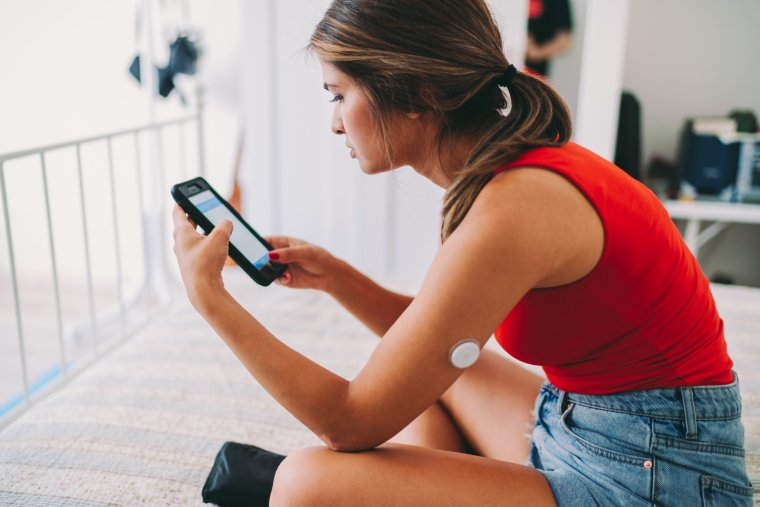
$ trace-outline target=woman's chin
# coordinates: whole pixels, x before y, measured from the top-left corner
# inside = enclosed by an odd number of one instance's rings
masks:
[[[383,173],[390,171],[393,169],[389,164],[382,164],[374,163],[365,159],[360,158],[356,157],[357,161],[362,172],[368,175],[371,175]]]
[[[378,173],[378,171],[374,164],[369,163],[365,160],[357,157],[355,157],[357,161],[362,172],[369,175]]]

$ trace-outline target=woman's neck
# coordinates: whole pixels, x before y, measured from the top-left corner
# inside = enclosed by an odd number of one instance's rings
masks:
[[[471,124],[467,132],[452,133],[445,138],[443,142],[439,147],[438,139],[440,131],[440,123],[431,117],[423,118],[417,124],[412,139],[416,140],[411,150],[410,165],[415,171],[443,189],[448,189],[470,158],[474,150],[493,127],[495,122],[502,118],[498,115],[487,118],[482,118],[480,122]]]
[[[469,135],[451,136],[439,147],[435,135],[427,136],[428,142],[421,145],[417,159],[410,164],[416,172],[425,177],[438,186],[447,190],[453,182],[458,172],[466,163],[475,147],[480,140],[478,135]]]

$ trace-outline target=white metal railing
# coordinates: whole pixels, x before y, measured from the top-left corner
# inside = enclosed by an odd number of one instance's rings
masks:
[[[197,135],[196,141],[198,157],[197,172],[204,175],[202,113],[200,107],[197,114],[168,121],[154,123],[144,126],[6,154],[0,154],[0,196],[2,202],[19,357],[23,395],[13,407],[0,414],[0,428],[14,419],[40,397],[30,386],[24,328],[19,290],[19,276],[13,239],[13,228],[6,184],[5,171],[7,161],[38,156],[41,171],[49,252],[51,263],[49,273],[53,284],[60,374],[44,388],[46,392],[58,387],[106,352],[100,344],[99,323],[118,323],[119,335],[107,349],[114,347],[149,322],[156,312],[149,312],[146,319],[130,330],[127,324],[127,315],[130,308],[150,295],[156,296],[160,304],[153,306],[154,310],[168,305],[172,298],[171,284],[165,261],[165,213],[168,194],[164,163],[165,145],[163,133],[166,129],[176,128],[179,134],[178,157],[181,174],[186,177],[186,152],[185,125],[195,123]],[[74,323],[65,333],[61,309],[61,296],[58,260],[53,229],[48,182],[49,169],[46,155],[52,152],[71,148],[75,150],[85,267],[86,288],[89,317],[86,322]],[[116,276],[117,307],[96,314],[94,298],[91,251],[92,239],[89,233],[81,150],[83,146],[102,142],[106,144],[113,236],[107,240],[113,243],[114,265]],[[124,294],[123,265],[112,140],[129,137],[134,139],[135,174],[139,204],[143,262],[145,267],[142,279],[130,294]],[[93,337],[91,350],[87,360],[78,362],[73,369],[66,354],[66,343],[78,334],[88,332]],[[155,176],[152,182],[152,202],[147,203],[144,196],[146,184],[142,168],[141,135],[150,141],[150,173]]]

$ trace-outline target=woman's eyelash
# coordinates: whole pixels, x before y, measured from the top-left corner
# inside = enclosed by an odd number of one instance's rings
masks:
[[[343,96],[341,95],[336,95],[329,101],[332,103],[336,102],[340,102],[343,100]]]

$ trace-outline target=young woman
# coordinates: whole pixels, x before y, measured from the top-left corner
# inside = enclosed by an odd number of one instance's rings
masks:
[[[442,213],[442,244],[417,295],[413,298],[387,291],[321,248],[291,238],[274,236],[271,257],[290,266],[280,284],[326,291],[382,338],[362,371],[351,381],[338,377],[282,344],[225,292],[221,277],[231,225],[226,222],[205,238],[197,234],[180,209],[175,210],[175,250],[190,301],[222,337],[254,376],[278,401],[323,440],[326,446],[293,452],[278,469],[271,500],[273,505],[698,505],[707,503],[751,505],[751,488],[745,472],[738,386],[708,283],[655,195],[614,166],[570,141],[568,110],[556,93],[542,81],[516,71],[503,55],[500,35],[484,0],[335,0],[315,30],[309,46],[322,64],[324,85],[335,101],[331,129],[342,137],[364,173],[377,174],[408,165],[446,191]],[[451,354],[462,341],[474,340],[480,348],[492,334],[512,357],[543,366],[548,382],[485,349],[473,366],[462,368]]]

